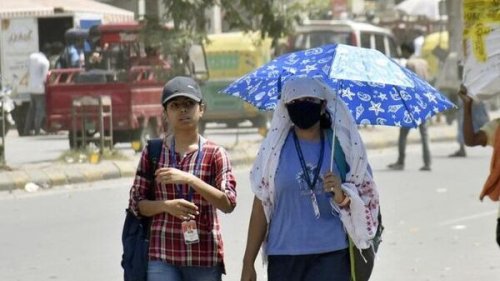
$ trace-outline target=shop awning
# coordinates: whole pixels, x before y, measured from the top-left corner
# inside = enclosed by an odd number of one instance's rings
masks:
[[[0,19],[22,17],[43,17],[59,15],[65,15],[79,13],[89,13],[102,15],[104,23],[130,21],[134,20],[134,13],[130,11],[92,0],[11,0],[1,0],[0,11]]]

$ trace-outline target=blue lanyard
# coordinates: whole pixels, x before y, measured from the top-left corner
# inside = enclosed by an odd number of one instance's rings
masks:
[[[321,145],[320,154],[317,165],[316,166],[316,171],[315,171],[313,180],[311,181],[304,158],[300,145],[300,143],[296,134],[294,130],[292,129],[293,136],[296,149],[306,181],[311,191],[313,191],[317,181],[319,177],[320,171],[322,166],[324,150],[324,134],[322,130],[321,131]]]
[[[201,141],[201,137],[199,137],[198,146],[198,151],[195,162],[195,168],[193,172],[194,176],[198,174],[198,177],[201,177],[201,161],[202,157],[201,156],[203,152],[202,150]],[[183,198],[187,200],[188,201],[192,201],[193,196],[194,192],[193,188],[190,185],[187,197],[187,199],[184,195],[181,185],[177,184],[174,184],[176,189],[176,197],[179,198]],[[175,149],[175,137],[172,137],[172,141],[171,150],[169,151],[170,157],[170,161],[173,168],[177,168],[177,165]]]

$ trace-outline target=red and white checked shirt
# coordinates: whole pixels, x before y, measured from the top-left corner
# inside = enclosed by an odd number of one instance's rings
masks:
[[[195,218],[198,229],[199,242],[194,244],[185,244],[181,226],[181,220],[167,213],[163,213],[153,216],[151,225],[149,251],[149,259],[164,261],[177,266],[192,266],[209,267],[223,264],[223,244],[218,216],[216,208],[194,191],[192,201],[199,207],[199,215]],[[236,184],[227,152],[221,147],[201,137],[202,154],[200,172],[196,175],[209,184],[224,192],[233,206],[236,206]],[[148,178],[148,172],[152,167],[147,154],[147,148],[144,148],[133,185],[130,192],[130,200],[129,205],[135,214],[139,215],[138,202],[147,198],[150,182]],[[155,200],[167,200],[178,199],[175,185],[157,183],[154,188]],[[186,154],[184,158],[180,160],[180,155],[176,152],[176,167],[181,170],[192,173],[195,169],[197,155],[199,150]],[[163,141],[161,156],[158,160],[158,167],[171,167],[169,149],[172,139],[168,137]],[[190,187],[181,184],[182,193],[186,199]]]

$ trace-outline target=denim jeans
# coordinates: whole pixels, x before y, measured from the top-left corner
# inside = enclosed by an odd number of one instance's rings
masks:
[[[337,251],[320,254],[302,255],[270,255],[268,258],[268,281],[351,281],[350,268],[350,259],[348,249],[345,249]]]
[[[25,121],[24,134],[29,135],[31,130],[35,130],[36,135],[40,134],[40,129],[42,128],[45,117],[45,94],[31,94],[31,101]]]
[[[169,264],[165,262],[159,261],[149,261],[148,265],[147,280],[150,281],[221,281],[222,271],[222,266],[206,267],[184,266],[177,266]]]

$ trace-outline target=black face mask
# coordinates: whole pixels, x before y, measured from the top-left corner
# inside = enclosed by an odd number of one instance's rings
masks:
[[[321,109],[322,103],[316,103],[308,101],[298,101],[291,104],[286,105],[291,121],[298,127],[302,129],[308,129],[314,125],[320,120],[321,116]]]

